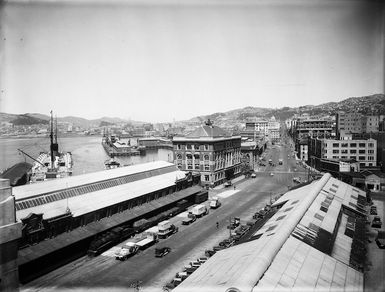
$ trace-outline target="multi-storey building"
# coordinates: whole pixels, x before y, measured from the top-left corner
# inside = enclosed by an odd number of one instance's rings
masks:
[[[346,133],[362,133],[362,119],[363,115],[360,113],[352,113],[338,112],[336,115],[336,133],[337,137],[343,136]]]
[[[342,137],[346,134],[351,134],[374,133],[379,132],[381,127],[381,123],[384,119],[384,115],[365,115],[358,113],[352,113],[338,112],[336,116],[337,125],[336,130],[337,137]]]
[[[330,119],[308,119],[304,120],[298,120],[295,127],[295,132],[294,134],[295,138],[302,139],[302,138],[311,137],[321,137],[319,138],[331,137],[333,128],[332,125],[332,120]]]
[[[273,117],[269,120],[257,120],[250,122],[246,122],[245,132],[254,131],[255,133],[259,133],[271,139],[279,140],[280,136],[280,122],[276,121],[274,117]]]
[[[378,132],[379,130],[380,116],[376,115],[372,115],[368,116],[364,116],[362,119],[362,128],[364,133],[367,133]]]
[[[266,136],[268,136],[268,128],[269,122],[266,120],[255,120],[257,121],[250,122],[246,122],[246,130],[253,130],[257,132],[259,132],[265,135]]]
[[[309,160],[308,153],[308,138],[303,138],[299,140],[298,140],[296,144],[297,149],[297,157],[303,161],[307,162]]]
[[[295,149],[297,152],[299,158],[305,161],[308,161],[308,138],[313,137],[325,138],[329,138],[332,136],[333,128],[333,123],[332,119],[325,118],[321,119],[317,119],[313,118],[313,119],[308,118],[304,119],[298,118],[295,123],[293,123],[294,127],[291,131],[293,136],[293,138],[295,145]]]
[[[358,134],[356,139],[367,139],[371,138],[377,141],[377,166],[379,166],[382,171],[385,172],[385,132],[383,131],[379,131],[381,132],[376,132],[364,133],[360,135],[359,136]]]
[[[377,163],[377,141],[373,139],[361,140],[341,140],[327,139],[311,138],[309,141],[309,156],[311,164],[317,168],[318,162],[322,159],[344,160],[348,159],[358,161],[361,167],[375,167]]]
[[[272,129],[274,130],[270,130],[269,133],[269,139],[273,142],[278,142],[280,139],[280,130],[278,129]]]
[[[201,182],[205,185],[216,186],[240,174],[241,172],[241,136],[232,136],[219,127],[213,125],[209,120],[205,125],[198,127],[195,131],[184,137],[175,136],[173,139],[174,153],[174,162],[180,170],[194,172],[199,172],[201,175]]]

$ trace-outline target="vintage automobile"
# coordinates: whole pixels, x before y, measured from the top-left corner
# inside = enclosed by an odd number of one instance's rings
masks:
[[[171,252],[171,248],[169,247],[159,247],[161,248],[156,248],[155,251],[155,257],[162,257],[166,255]]]

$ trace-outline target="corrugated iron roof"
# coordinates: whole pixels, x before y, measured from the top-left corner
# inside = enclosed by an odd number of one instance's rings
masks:
[[[175,171],[178,167],[171,163],[163,161],[155,161],[146,163],[123,167],[95,172],[91,173],[73,176],[64,178],[19,186],[13,188],[12,192],[16,199],[16,200],[26,198],[40,194],[49,193],[77,186],[89,184],[119,177],[168,167],[175,167]]]
[[[178,170],[174,172],[168,173],[117,186],[92,192],[62,200],[56,201],[30,208],[19,210],[16,213],[17,219],[20,220],[32,213],[43,213],[43,218],[46,219],[58,216],[67,213],[67,206],[74,217],[91,212],[125,201],[159,190],[175,185],[176,179],[184,178],[184,173]]]
[[[231,288],[236,288],[242,291],[280,291],[317,290],[333,291],[337,289],[353,291],[363,291],[363,274],[346,264],[347,250],[339,249],[341,242],[348,241],[346,237],[341,236],[344,226],[339,225],[335,247],[332,252],[333,243],[332,235],[337,225],[340,212],[344,202],[355,200],[353,194],[357,194],[358,190],[325,174],[320,180],[311,184],[289,192],[282,196],[273,206],[279,206],[284,204],[278,211],[256,234],[262,234],[256,239],[218,252],[177,287],[172,291],[226,291]],[[327,212],[319,210],[324,206],[328,208]],[[336,256],[334,259],[329,253]]]

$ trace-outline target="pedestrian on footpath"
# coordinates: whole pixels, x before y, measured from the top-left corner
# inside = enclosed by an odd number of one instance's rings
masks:
[[[235,191],[236,187],[234,184],[234,189]]]
[[[219,226],[219,222],[216,222],[216,227],[218,230]]]

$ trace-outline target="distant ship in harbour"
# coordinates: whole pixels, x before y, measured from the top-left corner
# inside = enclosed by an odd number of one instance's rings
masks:
[[[51,110],[50,129],[50,152],[41,152],[39,156],[35,159],[21,149],[17,149],[25,155],[34,160],[34,164],[28,174],[30,183],[34,183],[48,180],[62,178],[67,177],[72,175],[72,168],[73,164],[71,152],[66,152],[64,153],[59,151],[59,146],[57,140],[57,120],[56,123],[56,127],[54,132],[54,122],[52,114]]]
[[[120,163],[113,158],[112,158],[109,160],[105,161],[104,166],[105,164],[105,169],[112,169],[120,167]]]

